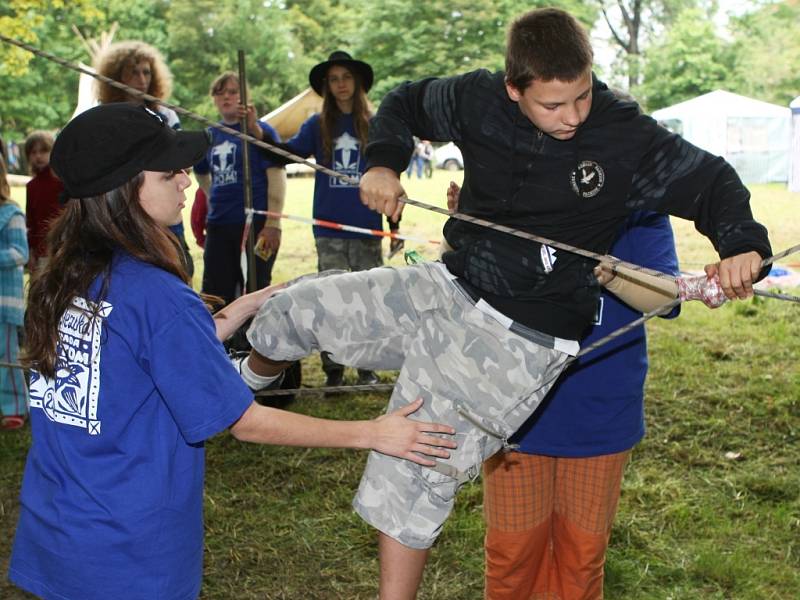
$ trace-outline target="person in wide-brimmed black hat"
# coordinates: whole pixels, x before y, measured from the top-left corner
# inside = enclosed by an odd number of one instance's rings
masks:
[[[234,332],[280,285],[239,297],[213,317],[192,289],[180,259],[178,242],[166,229],[180,220],[190,180],[185,170],[205,154],[209,144],[205,132],[174,132],[158,114],[143,106],[117,103],[101,105],[79,115],[63,128],[53,147],[50,164],[65,186],[66,204],[50,231],[51,260],[33,275],[27,304],[25,365],[31,369],[30,384],[32,444],[24,475],[19,519],[9,567],[9,580],[38,597],[85,600],[174,598],[197,599],[202,578],[204,441],[227,428],[239,440],[261,443],[339,447],[368,447],[423,464],[435,464],[417,453],[447,457],[440,447],[454,444],[425,432],[452,432],[451,428],[405,419],[422,401],[371,421],[335,422],[286,412],[254,403],[252,389],[261,388],[277,378],[251,369],[252,356],[232,364],[219,341]]]
[[[328,59],[314,66],[309,73],[309,85],[324,99],[321,113],[311,116],[283,147],[293,153],[305,157],[314,156],[317,162],[358,180],[366,165],[363,151],[366,144],[371,111],[366,95],[374,81],[373,69],[366,62],[354,59],[346,52],[338,50],[331,53]],[[383,264],[381,237],[315,226],[314,233],[320,271],[333,269],[351,271],[366,270]],[[314,193],[313,216],[318,219],[375,230],[382,230],[382,217],[363,206],[359,199],[358,186],[317,172]],[[322,352],[322,363],[328,388],[344,384],[344,367],[333,360],[327,352]],[[362,384],[378,383],[377,375],[372,370],[359,369],[357,383]],[[390,250],[395,252],[402,248],[403,240],[391,239]],[[397,232],[400,224],[389,221],[390,230]]]

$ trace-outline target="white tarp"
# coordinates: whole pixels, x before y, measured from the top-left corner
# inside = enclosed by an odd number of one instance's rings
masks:
[[[737,171],[745,183],[787,182],[789,175],[791,112],[789,108],[749,98],[721,90],[717,90],[651,113],[654,118],[692,143],[714,154],[724,157]]]
[[[86,73],[81,73],[79,77],[78,94],[77,104],[71,118],[74,118],[86,110],[97,105],[98,102],[95,91],[95,79]],[[94,69],[80,62],[79,66],[90,71],[94,72]]]
[[[789,104],[791,112],[792,124],[792,138],[790,156],[790,167],[788,187],[791,192],[800,192],[800,95]]]

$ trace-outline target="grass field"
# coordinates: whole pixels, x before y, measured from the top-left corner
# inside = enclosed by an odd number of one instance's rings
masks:
[[[613,600],[792,600],[800,597],[800,368],[800,306],[778,301],[746,301],[711,311],[695,303],[685,306],[679,320],[650,322],[651,371],[647,389],[648,435],[635,451],[626,476],[607,563],[606,597]],[[367,455],[350,451],[273,448],[243,445],[225,433],[209,441],[206,495],[206,555],[203,597],[210,599],[371,599],[377,597],[375,535],[348,508]],[[467,485],[432,555],[419,598],[431,600],[476,600],[482,597],[482,543],[481,486]],[[0,569],[5,572],[17,511],[17,499],[29,429],[0,435]],[[800,241],[800,195],[787,193],[781,186],[753,186],[755,216],[768,226],[776,252]],[[382,411],[386,397],[377,394],[324,400],[310,395],[294,401],[291,410],[333,418],[372,418]],[[310,227],[287,222],[274,276],[279,281],[316,268]],[[715,256],[690,224],[675,223],[681,265],[696,270]],[[442,218],[409,206],[404,216],[402,231],[425,239],[438,237]],[[410,180],[409,196],[443,206],[448,173],[437,172],[433,180]],[[290,179],[286,212],[308,216],[313,179]],[[317,358],[304,363],[304,380],[310,385],[322,384]],[[0,599],[28,597],[0,580]],[[428,258],[437,254],[433,245],[418,247]],[[782,262],[799,265],[797,254]],[[389,382],[393,373],[381,374]]]

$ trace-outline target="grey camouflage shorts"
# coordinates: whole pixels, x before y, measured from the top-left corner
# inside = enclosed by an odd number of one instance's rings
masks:
[[[425,403],[411,418],[448,424],[456,429],[458,448],[434,470],[372,451],[353,505],[358,514],[377,529],[409,547],[424,549],[433,544],[452,508],[457,489],[479,473],[481,463],[496,452],[537,407],[564,366],[567,354],[547,346],[548,336],[527,330],[545,346],[510,330],[497,319],[476,307],[441,263],[426,263],[397,269],[388,267],[307,279],[271,297],[258,312],[247,335],[254,349],[272,360],[297,360],[317,350],[329,351],[336,362],[358,368],[376,370],[401,370],[387,409],[391,412],[421,396]]]

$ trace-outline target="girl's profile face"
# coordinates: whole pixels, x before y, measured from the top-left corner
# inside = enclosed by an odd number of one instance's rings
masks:
[[[159,225],[166,227],[178,224],[183,220],[181,212],[185,205],[185,191],[191,184],[190,178],[185,170],[170,172],[144,171],[144,181],[139,191],[139,201],[144,211]]]
[[[327,70],[326,81],[330,92],[337,101],[348,101],[352,99],[355,93],[355,88],[356,84],[355,79],[351,71],[345,67],[340,65],[333,65]]]

